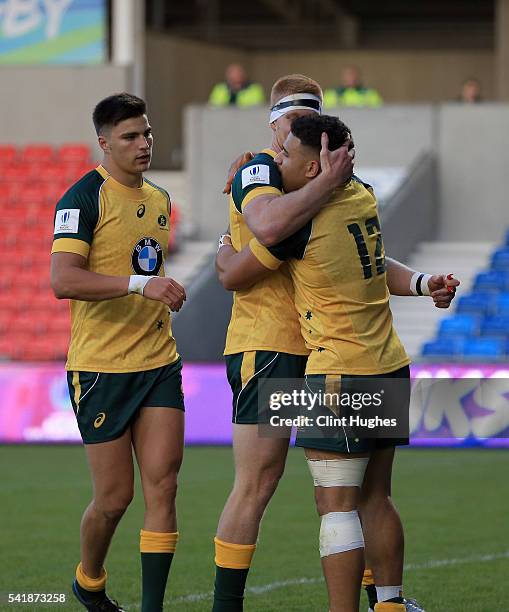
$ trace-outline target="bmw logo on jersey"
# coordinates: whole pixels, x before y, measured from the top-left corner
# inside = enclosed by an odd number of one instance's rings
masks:
[[[152,238],[142,238],[136,245],[132,253],[132,268],[137,273],[135,274],[157,276],[163,262],[163,254],[162,249],[158,242]]]

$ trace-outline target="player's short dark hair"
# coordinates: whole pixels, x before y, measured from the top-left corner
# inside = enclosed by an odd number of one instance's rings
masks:
[[[112,127],[124,120],[140,116],[146,114],[146,104],[144,100],[134,95],[124,92],[112,95],[100,101],[96,106],[93,112],[93,122],[98,136],[104,127]]]
[[[321,148],[321,135],[323,132],[327,133],[329,140],[328,148],[332,151],[337,149],[343,145],[351,136],[350,129],[341,121],[337,117],[325,115],[319,115],[314,113],[312,114],[303,116],[296,119],[292,122],[291,130],[292,134],[300,140],[303,145],[310,147],[319,152]]]

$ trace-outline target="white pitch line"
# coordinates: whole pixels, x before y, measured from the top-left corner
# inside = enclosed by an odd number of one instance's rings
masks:
[[[420,564],[409,564],[405,565],[405,571],[432,569],[445,566],[452,566],[456,565],[480,562],[489,562],[502,559],[509,559],[509,551],[485,555],[473,555],[468,557],[439,560],[434,560]]]
[[[481,563],[494,561],[502,559],[509,559],[509,551],[485,555],[474,555],[466,557],[435,560],[417,564],[406,564],[404,570],[407,571],[415,571],[432,569],[442,567],[473,563]],[[315,584],[323,582],[323,577],[311,578],[302,577],[304,578],[292,579],[270,583],[264,585],[247,587],[246,592],[251,594],[258,595],[289,586]],[[174,599],[172,603],[187,603],[207,600],[213,598],[213,591],[203,593],[191,594]]]

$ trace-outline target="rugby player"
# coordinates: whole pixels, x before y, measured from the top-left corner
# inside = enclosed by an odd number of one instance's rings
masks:
[[[228,379],[233,391],[233,440],[235,464],[235,483],[220,518],[215,541],[216,578],[213,608],[215,612],[242,611],[245,584],[255,547],[261,518],[283,472],[288,448],[289,434],[287,439],[259,439],[258,434],[257,381],[259,376],[299,378],[303,376],[308,351],[301,336],[293,298],[293,287],[288,273],[282,269],[245,292],[236,292],[225,347]],[[352,175],[353,163],[346,146],[327,156],[328,165],[314,183],[295,193],[283,195],[279,172],[273,160],[287,135],[292,119],[320,109],[322,92],[317,82],[301,75],[291,75],[276,82],[271,93],[271,104],[279,102],[280,106],[272,111],[270,123],[273,131],[272,146],[261,153],[235,177],[230,205],[230,225],[235,246],[240,250],[255,234],[266,244],[274,243],[294,232],[309,220],[309,208],[313,216],[329,198],[335,187],[346,181]]]
[[[140,534],[142,577],[142,612],[162,610],[168,574],[178,539],[175,504],[178,472],[182,461],[184,422],[184,405],[181,378],[181,361],[172,335],[169,310],[178,311],[186,298],[184,288],[174,280],[164,276],[164,252],[168,241],[171,203],[166,191],[142,177],[151,164],[153,138],[144,100],[123,92],[99,101],[93,112],[93,120],[103,154],[103,162],[72,186],[57,203],[51,266],[51,282],[56,298],[70,300],[72,328],[66,369],[70,396],[89,462],[93,486],[93,498],[84,513],[81,523],[81,558],[76,570],[73,591],[79,602],[89,611],[115,611],[123,609],[106,595],[107,575],[104,564],[110,542],[117,526],[133,497],[134,482],[133,449],[140,472],[145,504],[144,522]]]
[[[289,265],[295,288],[296,306],[300,317],[302,334],[311,353],[306,368],[307,382],[315,391],[329,389],[330,385],[345,385],[360,375],[391,377],[403,381],[402,409],[407,411],[405,385],[408,380],[408,358],[392,326],[385,269],[385,259],[375,199],[370,189],[354,177],[337,191],[317,216],[289,239],[267,250],[255,239],[240,253],[227,246],[218,254],[218,266],[223,283],[229,288],[244,289],[265,279],[269,270],[279,270],[283,260],[292,258]],[[392,461],[397,440],[369,441],[339,436],[335,439],[313,440],[299,436],[296,444],[304,446],[315,484],[317,508],[322,520],[320,549],[332,612],[358,610],[359,589],[364,563],[363,554],[364,540],[357,510],[361,508],[363,525],[367,541],[366,557],[373,566],[379,603],[372,602],[376,611],[422,610],[417,603],[402,598],[403,532],[397,511],[384,511],[384,498],[389,502]],[[284,190],[291,192],[304,186],[319,176],[323,147],[322,131],[328,134],[331,148],[336,149],[350,138],[349,130],[336,118],[313,115],[294,120],[292,131],[275,161],[282,169]],[[437,305],[446,308],[454,295],[446,288],[458,286],[458,281],[439,275],[425,278]],[[416,292],[411,283],[421,283],[424,276],[407,269],[407,286],[405,291],[399,274],[398,292],[410,295]]]
[[[235,483],[220,520],[216,540],[216,575],[214,610],[241,610],[246,578],[254,551],[261,518],[283,472],[289,440],[260,439],[255,425],[258,421],[257,386],[260,375],[264,378],[299,378],[303,374],[308,351],[300,335],[298,317],[293,304],[293,287],[283,266],[282,270],[252,286],[235,286],[236,280],[226,288],[244,290],[236,291],[225,351],[228,375],[233,393],[234,450],[236,471]],[[302,189],[283,196],[281,177],[274,160],[289,132],[292,120],[301,116],[320,113],[322,92],[317,82],[302,75],[289,75],[278,80],[272,89],[271,98],[272,108],[270,122],[273,133],[272,146],[258,155],[235,175],[230,202],[231,239],[237,251],[248,244],[254,234],[267,246],[284,238],[311,219],[325,202],[325,196],[312,191],[311,182]],[[388,260],[388,275],[391,292],[403,295],[414,272],[392,260]],[[376,512],[384,509],[390,514],[386,523],[400,523],[386,490],[377,484],[380,497]],[[324,175],[338,158],[330,157],[324,140],[322,172],[315,180],[324,180]],[[345,171],[340,179],[343,183],[351,176],[352,168],[343,149]],[[218,255],[218,270],[227,286],[228,278],[220,261],[227,252],[220,249]],[[450,299],[449,295],[434,297],[440,307],[442,299]],[[226,235],[219,246],[229,241]]]

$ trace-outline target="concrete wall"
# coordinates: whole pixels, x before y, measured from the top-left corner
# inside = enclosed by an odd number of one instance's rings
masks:
[[[324,88],[339,85],[342,66],[353,64],[360,68],[365,82],[379,91],[386,102],[431,102],[449,100],[454,100],[458,95],[462,81],[474,75],[480,80],[485,98],[493,99],[495,95],[495,87],[494,52],[481,50],[463,51],[444,50],[434,51],[410,51],[402,50],[394,51],[372,50],[370,51],[346,51],[302,52],[258,53],[252,69],[252,78],[261,81],[269,91],[273,82],[282,75],[297,72],[314,77]]]
[[[316,79],[325,87],[338,85],[342,66],[355,63],[363,72],[365,82],[377,88],[388,103],[428,102],[453,100],[457,97],[462,81],[473,75],[480,79],[485,99],[494,99],[495,93],[494,51],[471,51],[376,51],[270,52],[246,52],[238,49],[185,40],[149,31],[146,40],[146,94],[158,144],[154,156],[154,167],[165,168],[179,164],[182,145],[182,111],[187,104],[205,103],[214,84],[223,79],[225,66],[234,61],[242,62],[252,79],[261,82],[268,95],[273,82],[282,75],[294,72],[304,73]]]
[[[436,237],[445,240],[498,240],[509,225],[509,210],[506,180],[509,163],[509,149],[507,142],[509,131],[509,105],[487,104],[470,107],[454,104],[440,106],[423,105],[407,106],[387,106],[380,109],[345,109],[340,112],[341,118],[351,127],[356,145],[358,166],[410,166],[422,152],[432,152],[436,158],[438,203],[436,214]],[[228,199],[221,194],[230,163],[245,150],[257,150],[270,145],[271,137],[266,112],[260,109],[243,110],[213,109],[193,105],[186,111],[186,163],[188,186],[193,218],[197,225],[200,239],[212,239],[225,229],[228,221]]]
[[[3,143],[12,142],[18,144],[24,144],[30,142],[48,142],[56,144],[75,141],[89,143],[100,155],[91,116],[94,106],[99,100],[113,93],[130,89],[130,69],[109,65],[88,67],[56,67],[20,67],[0,66],[0,107],[3,111],[0,115],[0,138]]]
[[[249,68],[247,53],[228,47],[214,46],[198,42],[177,39],[160,34],[148,33],[146,41],[146,96],[152,125],[154,129],[155,141],[153,164],[154,168],[166,168],[180,165],[181,161],[180,155],[182,143],[182,128],[183,110],[185,106],[194,102],[206,102],[212,87],[216,82],[223,80],[225,67],[229,63],[237,61]]]
[[[186,147],[185,166],[188,171],[188,187],[194,221],[197,225],[200,239],[215,238],[228,224],[228,198],[221,194],[231,162],[246,150],[256,151],[271,145],[271,134],[266,111],[259,109],[213,109],[202,106],[191,106],[186,110],[185,121],[186,135],[185,139]],[[340,115],[353,131],[356,147],[358,164],[366,166],[406,166],[424,152],[433,149],[433,115],[431,106],[418,105],[414,106],[390,106],[375,110],[361,109],[345,109]]]
[[[509,104],[493,104],[474,108],[457,105],[444,105],[440,111],[439,149],[440,209],[439,223],[442,239],[458,240],[498,241],[509,225],[509,197],[507,187],[507,178],[509,170]]]

